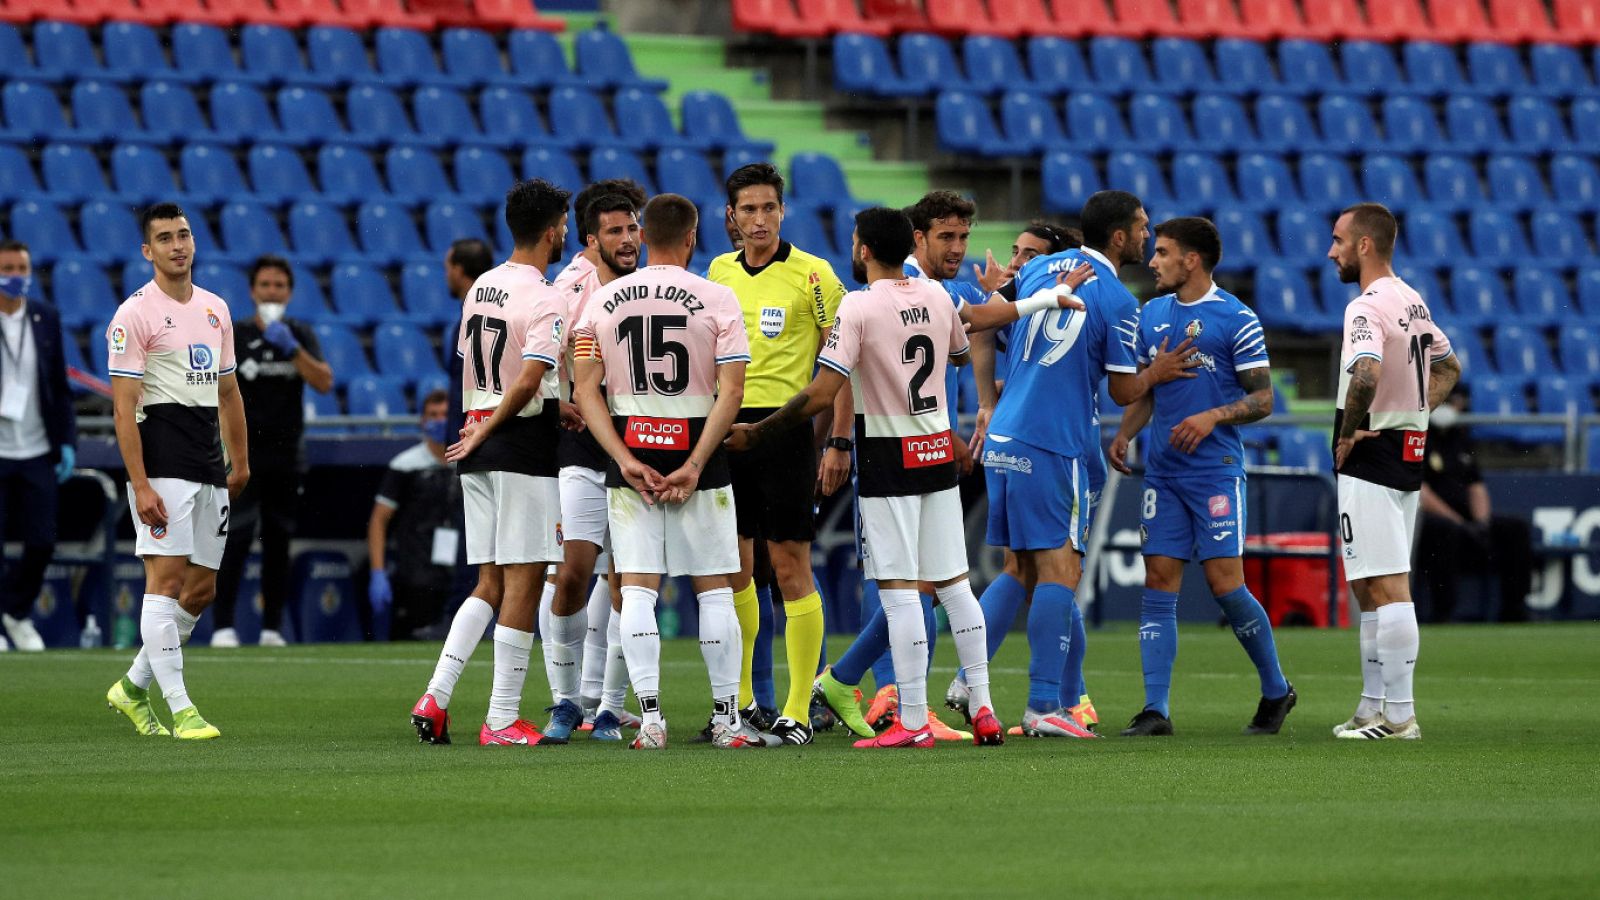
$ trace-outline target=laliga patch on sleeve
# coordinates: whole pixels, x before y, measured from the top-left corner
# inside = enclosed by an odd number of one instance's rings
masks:
[[[126,352],[127,346],[127,332],[124,326],[120,325],[114,325],[108,335],[108,344],[110,353],[115,354],[122,354]]]

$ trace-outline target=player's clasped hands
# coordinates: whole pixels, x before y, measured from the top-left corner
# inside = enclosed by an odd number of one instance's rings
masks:
[[[470,455],[482,442],[484,438],[484,433],[477,423],[473,422],[465,425],[460,431],[460,440],[446,449],[445,457],[447,462],[460,462]]]
[[[645,464],[630,455],[626,460],[618,462],[620,471],[626,482],[638,492],[647,505],[655,505],[656,501],[667,499],[663,496],[667,490],[666,479],[652,467]]]

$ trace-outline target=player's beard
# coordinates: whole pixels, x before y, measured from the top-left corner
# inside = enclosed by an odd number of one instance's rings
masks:
[[[549,252],[549,257],[547,265],[553,265],[562,259],[562,251],[563,247],[561,243],[557,243],[552,246]]]
[[[1348,264],[1342,261],[1337,261],[1339,279],[1342,283],[1349,284],[1359,283],[1360,277],[1360,268],[1358,262]]]
[[[858,255],[854,255],[851,260],[851,272],[855,281],[860,284],[866,284],[868,275],[865,260]]]
[[[637,270],[638,255],[636,250],[631,264],[622,264],[616,255],[608,252],[602,245],[598,250],[601,260],[612,272],[616,277],[620,277],[631,274]]]

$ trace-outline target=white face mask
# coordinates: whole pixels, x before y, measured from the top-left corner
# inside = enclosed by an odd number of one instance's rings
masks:
[[[1430,423],[1438,428],[1447,429],[1454,427],[1459,420],[1460,413],[1453,404],[1447,402],[1441,405],[1430,413]]]
[[[283,319],[287,304],[280,303],[258,303],[256,307],[258,316],[266,326]]]

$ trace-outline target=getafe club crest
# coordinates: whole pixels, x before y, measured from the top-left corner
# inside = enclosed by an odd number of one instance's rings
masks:
[[[1185,335],[1190,339],[1197,339],[1200,335],[1203,329],[1203,325],[1200,319],[1194,319],[1189,322],[1185,328]]]

